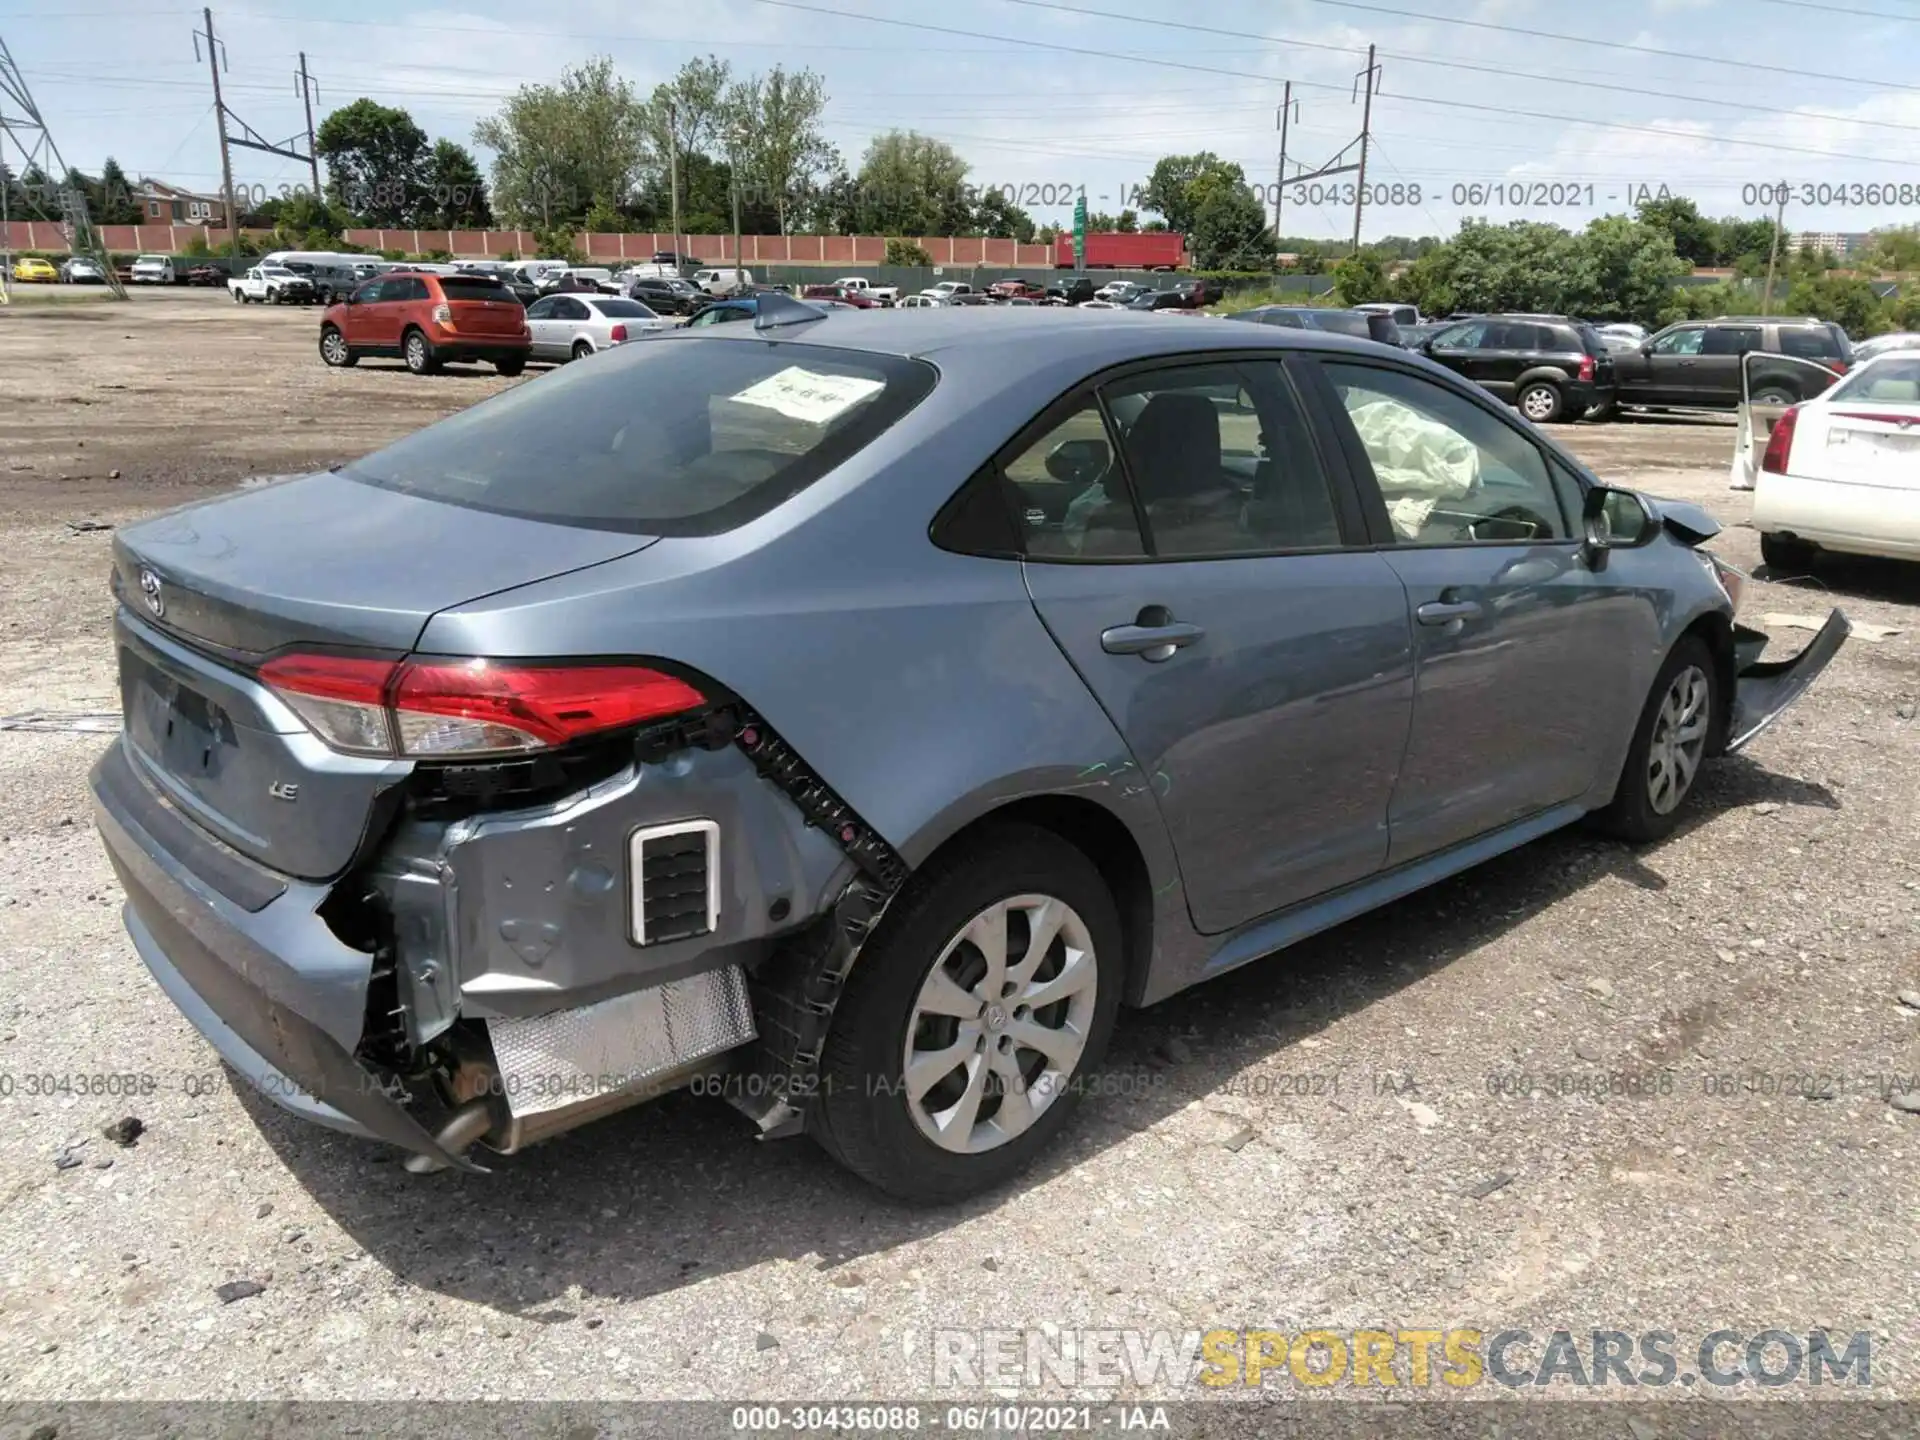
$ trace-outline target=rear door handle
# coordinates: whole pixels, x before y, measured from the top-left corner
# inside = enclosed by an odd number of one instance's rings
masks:
[[[1421,624],[1432,626],[1444,626],[1468,619],[1478,619],[1483,613],[1483,608],[1476,600],[1449,602],[1428,602],[1416,607],[1416,617]]]
[[[1171,658],[1178,649],[1204,638],[1204,629],[1191,623],[1172,622],[1164,624],[1148,626],[1129,624],[1106,628],[1101,635],[1102,648],[1108,653],[1118,655],[1137,655],[1150,662],[1160,662]]]

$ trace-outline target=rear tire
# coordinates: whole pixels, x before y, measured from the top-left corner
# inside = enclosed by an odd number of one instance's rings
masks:
[[[512,378],[522,374],[525,368],[526,362],[524,357],[516,356],[495,361],[495,367],[498,374],[504,377]]]
[[[1563,390],[1552,382],[1536,381],[1521,387],[1515,398],[1516,406],[1527,419],[1536,424],[1554,423],[1560,420],[1566,409],[1566,402]]]
[[[410,372],[417,375],[430,374],[439,368],[439,362],[434,355],[432,346],[423,332],[416,328],[409,328],[403,337],[403,354],[406,365]]]
[[[1596,422],[1605,422],[1613,420],[1617,416],[1619,407],[1617,401],[1611,400],[1595,404],[1588,409],[1584,417],[1587,421]]]
[[[885,1193],[914,1204],[947,1204],[997,1186],[1031,1164],[1066,1124],[1111,1035],[1123,984],[1122,932],[1115,903],[1097,869],[1083,853],[1048,830],[1009,824],[983,833],[912,878],[858,961],[848,980],[822,1054],[814,1136],[840,1163]],[[1036,956],[1028,943],[1042,924],[1054,934]],[[1020,997],[1035,993],[1054,997],[1031,1009]],[[1003,950],[997,970],[990,951]]]
[[[1808,542],[1774,534],[1763,533],[1760,538],[1760,547],[1763,560],[1770,571],[1803,574],[1812,571],[1818,548]]]
[[[1788,406],[1799,403],[1799,395],[1778,385],[1769,385],[1750,395],[1751,403],[1773,405]]]
[[[1693,791],[1719,711],[1718,672],[1711,650],[1698,635],[1687,635],[1673,648],[1653,683],[1636,729],[1611,803],[1592,817],[1601,831],[1631,843],[1644,843],[1664,838],[1676,828],[1686,799]]]
[[[233,302],[237,304],[245,304],[246,297],[243,292],[239,291],[230,292]]]
[[[571,350],[570,359],[576,361],[584,359],[596,353],[591,343],[585,340],[580,340],[575,342]]]

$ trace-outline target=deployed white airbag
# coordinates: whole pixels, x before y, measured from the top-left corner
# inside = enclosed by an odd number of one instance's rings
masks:
[[[1416,538],[1438,502],[1466,498],[1479,484],[1479,451],[1469,440],[1454,430],[1391,398],[1379,397],[1354,406],[1349,413],[1370,458],[1396,533],[1407,539]]]

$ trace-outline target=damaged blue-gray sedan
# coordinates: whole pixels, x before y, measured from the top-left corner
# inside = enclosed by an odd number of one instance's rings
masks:
[[[755,323],[659,337],[517,387],[352,464],[181,510],[117,533],[113,581],[125,732],[92,773],[99,827],[127,894],[126,928],[156,980],[226,1062],[294,1113],[405,1148],[411,1169],[467,1168],[677,1086],[727,1095],[769,1136],[806,1133],[875,1186],[916,1202],[948,1200],[1002,1182],[1057,1138],[1125,1006],[1146,1005],[1584,817],[1637,842],[1670,832],[1705,760],[1745,743],[1805,687],[1846,638],[1839,612],[1797,659],[1769,663],[1734,617],[1740,579],[1700,546],[1716,528],[1700,510],[1604,486],[1550,439],[1421,357],[1329,334],[1105,313],[833,313],[766,298]]]

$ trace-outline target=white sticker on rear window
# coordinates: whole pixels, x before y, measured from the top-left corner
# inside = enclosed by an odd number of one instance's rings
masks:
[[[814,372],[801,367],[789,367],[729,397],[734,401],[772,409],[786,416],[812,424],[824,424],[883,389],[884,381]]]

